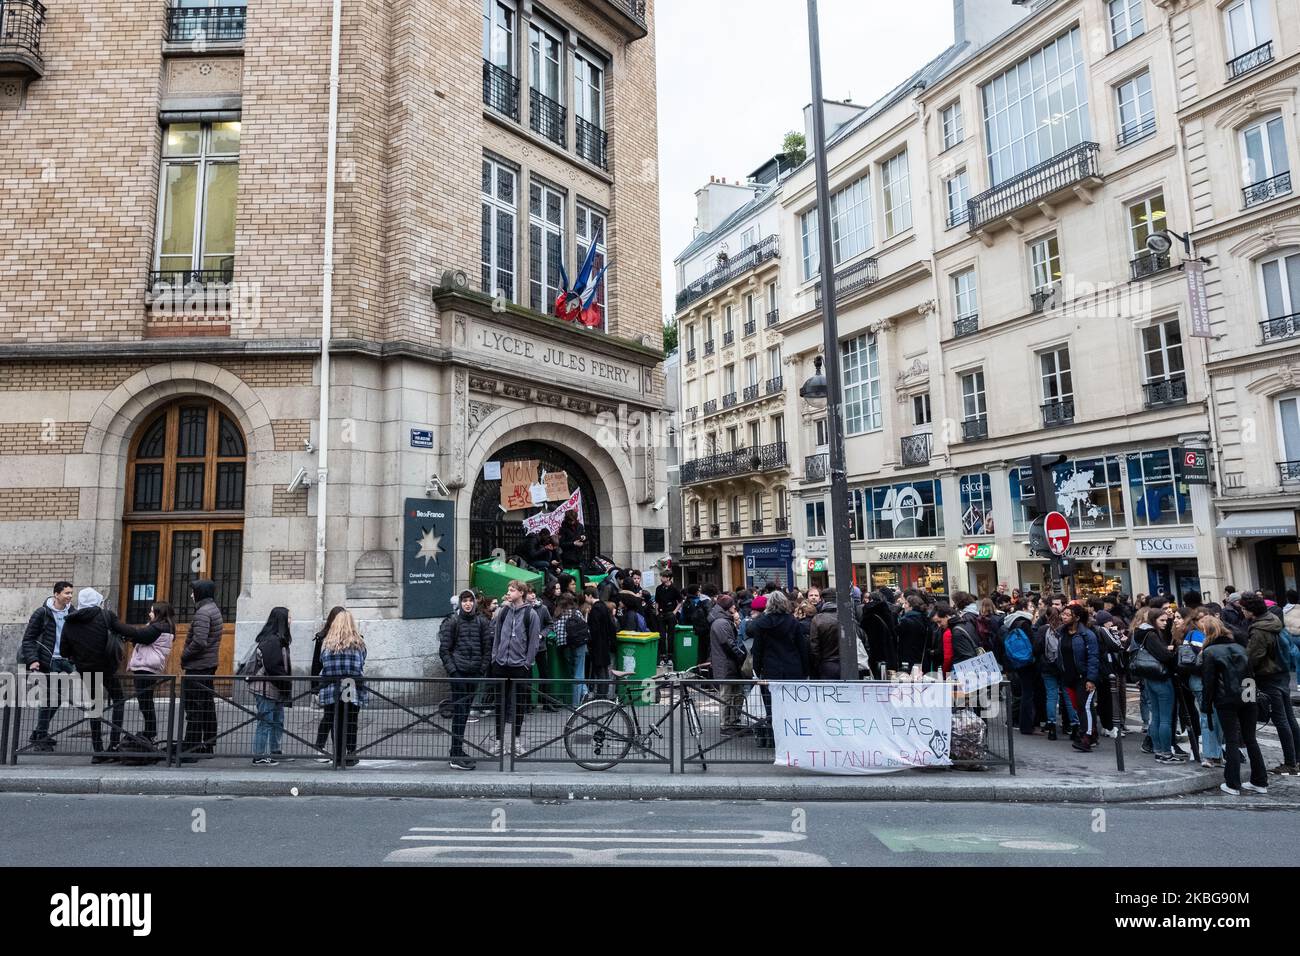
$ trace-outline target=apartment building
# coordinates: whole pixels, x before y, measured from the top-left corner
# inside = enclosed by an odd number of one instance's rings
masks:
[[[141,621],[153,600],[170,600],[188,622],[190,580],[214,577],[228,632],[221,665],[278,604],[307,625],[335,603],[359,613],[378,672],[432,668],[435,626],[477,558],[517,549],[535,497],[506,512],[498,468],[518,462],[580,496],[591,549],[639,566],[665,553],[664,518],[652,507],[665,490],[663,453],[632,422],[653,417],[663,405],[657,193],[657,143],[653,4],[639,0],[348,1],[341,9],[337,122],[331,123],[331,3],[0,0],[0,391],[0,634],[7,648],[55,579],[96,586],[128,621]],[[591,330],[552,317],[563,265],[571,277],[592,248],[605,272]],[[325,249],[333,245],[330,296],[325,295]]]

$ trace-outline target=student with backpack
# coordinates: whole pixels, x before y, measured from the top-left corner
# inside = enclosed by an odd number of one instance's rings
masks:
[[[587,688],[585,681],[588,645],[590,634],[586,619],[580,611],[573,595],[562,595],[557,605],[555,620],[555,631],[558,644],[563,650],[574,682],[571,686],[571,707],[576,710],[586,696]]]
[[[265,624],[257,636],[254,651],[257,663],[250,677],[249,685],[256,702],[258,719],[253,742],[254,766],[274,766],[278,764],[274,756],[279,753],[284,729],[284,707],[291,706],[293,695],[290,653],[291,638],[289,609],[275,606],[271,611]]]
[[[1268,773],[1256,736],[1257,708],[1254,695],[1246,692],[1246,682],[1252,678],[1248,654],[1225,627],[1221,634],[1216,628],[1213,637],[1208,630],[1202,656],[1202,689],[1201,709],[1214,724],[1222,730],[1226,763],[1221,791],[1233,796],[1240,796],[1242,790],[1267,795]],[[1250,763],[1250,781],[1243,783],[1240,776],[1241,750],[1243,746],[1247,751]]]
[[[451,682],[452,714],[450,765],[453,770],[473,771],[475,764],[464,751],[464,737],[471,704],[481,678],[486,674],[491,655],[491,622],[478,612],[478,601],[474,592],[467,589],[460,593],[457,612],[442,621],[439,637],[439,656]]]
[[[1034,699],[1038,677],[1033,645],[1030,635],[1032,620],[1026,611],[1013,611],[1003,619],[1000,637],[1001,663],[1011,674],[1013,691],[1018,697],[1018,723],[1021,734],[1032,735],[1035,731],[1035,714]]]
[[[536,608],[525,601],[529,592],[528,584],[512,580],[507,588],[505,599],[494,620],[490,676],[515,679],[514,693],[505,693],[496,714],[496,739],[490,748],[494,755],[500,755],[505,747],[504,722],[511,721],[515,740],[513,749],[516,757],[525,751],[520,737],[525,711],[529,701],[531,670],[541,648],[542,620]]]
[[[1261,696],[1267,697],[1270,718],[1276,730],[1283,753],[1282,763],[1269,770],[1273,774],[1293,776],[1300,775],[1300,769],[1297,765],[1297,743],[1300,733],[1290,699],[1289,688],[1290,667],[1289,642],[1283,639],[1283,622],[1278,616],[1271,614],[1264,600],[1255,594],[1245,594],[1240,601],[1240,608],[1249,627],[1247,653],[1251,668]]]
[[[1041,624],[1035,636],[1035,654],[1045,693],[1045,708],[1048,725],[1048,739],[1054,741],[1058,739],[1058,724],[1057,717],[1059,701],[1064,701],[1064,714],[1068,719],[1068,725],[1060,725],[1059,731],[1072,737],[1078,734],[1078,718],[1070,696],[1062,693],[1066,687],[1061,656],[1061,613],[1051,607],[1044,623]]]

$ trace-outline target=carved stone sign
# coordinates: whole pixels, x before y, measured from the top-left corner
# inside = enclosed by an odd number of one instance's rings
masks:
[[[519,370],[526,368],[529,373],[608,394],[612,391],[633,397],[642,395],[642,367],[582,347],[558,342],[520,331],[475,323],[470,338],[470,348],[481,354],[483,361],[499,368]]]

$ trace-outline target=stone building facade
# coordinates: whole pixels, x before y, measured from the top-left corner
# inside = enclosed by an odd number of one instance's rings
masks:
[[[305,631],[334,603],[358,610],[379,672],[432,672],[437,621],[403,615],[403,513],[410,498],[450,502],[454,508],[453,584],[466,586],[471,560],[517,545],[521,513],[490,513],[484,463],[520,454],[569,471],[601,551],[634,566],[662,557],[663,452],[634,425],[662,408],[653,4],[629,0],[557,0],[553,3],[345,2],[341,18],[328,390],[329,468],[321,475],[321,365],[331,58],[330,5],[296,1],[192,7],[155,0],[77,3],[46,3],[36,61],[0,67],[0,463],[0,630],[7,650],[31,611],[60,577],[104,591],[118,611],[138,620],[152,599],[179,604],[196,574],[215,576],[228,623],[223,664],[276,605],[288,606]],[[592,244],[606,264],[600,328],[590,330],[550,317],[561,263],[572,276]],[[322,606],[317,606],[317,515],[326,508]]]

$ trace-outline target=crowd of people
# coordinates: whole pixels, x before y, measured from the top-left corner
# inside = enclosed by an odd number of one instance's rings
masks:
[[[1181,596],[1108,594],[1081,601],[1002,588],[983,598],[959,591],[949,597],[916,590],[784,589],[774,585],[725,593],[712,584],[678,587],[669,568],[652,594],[643,585],[641,571],[613,569],[600,583],[579,588],[577,579],[548,565],[543,589],[513,580],[501,601],[466,589],[439,628],[439,654],[451,684],[451,767],[475,769],[465,747],[466,724],[490,715],[496,719],[488,750],[500,755],[510,721],[518,754],[534,666],[543,681],[552,679],[545,644],[558,646],[572,678],[570,707],[610,687],[618,632],[659,633],[659,660],[670,663],[676,628],[690,627],[698,639],[700,672],[719,684],[723,735],[741,732],[745,681],[841,679],[840,602],[850,603],[856,657],[849,672],[876,679],[952,674],[956,665],[990,653],[1011,682],[1017,729],[1091,753],[1102,738],[1128,734],[1125,689],[1139,686],[1144,752],[1160,763],[1180,763],[1190,757],[1178,741],[1197,739],[1203,767],[1224,769],[1224,792],[1266,792],[1269,775],[1300,775],[1297,758],[1300,734],[1290,696],[1291,677],[1300,662],[1300,598],[1228,589],[1221,603],[1205,603],[1196,591]],[[127,759],[123,745],[124,673],[130,673],[145,729],[131,735],[132,751],[152,749],[158,731],[152,696],[163,675],[177,627],[173,608],[154,602],[146,624],[134,627],[119,620],[92,588],[82,589],[73,607],[71,583],[61,581],[29,620],[19,658],[32,673],[103,672],[111,711],[107,747],[97,720],[91,723],[96,763]],[[310,674],[322,711],[315,744],[324,755],[331,733],[341,728],[343,759],[356,762],[358,714],[368,701],[363,678],[367,648],[351,612],[336,606],[315,638]],[[211,580],[193,583],[194,609],[180,662],[186,677],[182,761],[212,754],[217,725],[213,686],[222,621]],[[294,702],[290,611],[275,607],[240,668],[257,702],[254,764],[275,765],[284,731],[284,709]],[[1266,721],[1275,727],[1283,755],[1279,765],[1265,767],[1255,728]],[[29,744],[37,752],[55,749],[49,728],[55,707],[41,708]],[[482,684],[482,677],[517,678],[516,692],[496,701]],[[345,696],[339,686],[350,677],[359,691]],[[1243,751],[1250,764],[1249,779],[1242,781]]]

